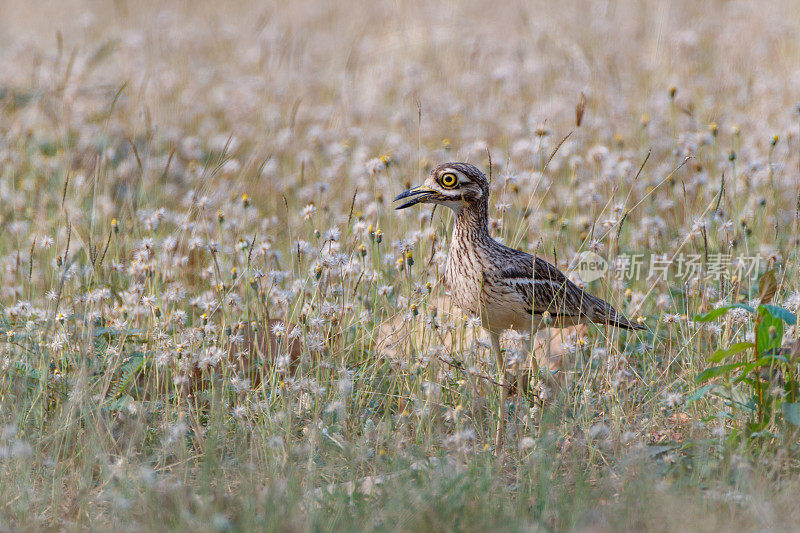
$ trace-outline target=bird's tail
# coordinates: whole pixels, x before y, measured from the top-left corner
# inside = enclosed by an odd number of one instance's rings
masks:
[[[588,308],[585,313],[590,319],[594,323],[607,325],[627,330],[644,330],[645,328],[641,323],[631,322],[628,318],[617,312],[612,305],[599,298],[592,296],[590,300],[585,302]]]
[[[621,329],[630,330],[643,330],[646,328],[641,324],[632,322],[624,316],[620,314],[616,313],[610,320],[601,322],[602,323],[606,323],[610,325]]]

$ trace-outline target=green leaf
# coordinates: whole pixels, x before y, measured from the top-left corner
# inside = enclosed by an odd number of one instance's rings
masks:
[[[796,426],[800,426],[800,403],[783,403],[782,406],[784,417],[788,423]]]
[[[789,325],[795,325],[797,320],[795,314],[785,309],[778,306],[772,305],[760,305],[759,308],[759,313],[761,313],[762,308],[773,317],[781,319]]]
[[[740,385],[731,387],[730,389],[719,384],[711,393],[715,396],[726,401],[730,406],[735,405],[739,408],[745,409],[749,411],[754,411],[750,401],[749,387],[745,388]]]
[[[116,398],[120,397],[125,392],[129,385],[144,366],[145,360],[145,355],[140,352],[134,352],[126,362],[119,368],[117,373],[112,379],[110,390],[111,397]]]
[[[736,369],[748,364],[747,362],[742,362],[738,363],[733,363],[709,368],[697,376],[696,381],[700,383],[731,372]]]
[[[685,403],[688,404],[694,402],[703,398],[706,394],[717,386],[716,384],[710,384],[699,388],[685,399]]]
[[[728,313],[732,309],[739,308],[745,309],[752,313],[756,312],[752,307],[745,304],[728,304],[712,310],[706,313],[696,315],[692,318],[696,322],[709,322],[715,320],[715,319]]]
[[[717,363],[731,356],[739,353],[745,350],[754,346],[753,343],[744,342],[740,342],[731,346],[726,349],[720,349],[715,351],[711,356],[709,360],[712,362]]]
[[[106,409],[113,411],[120,411],[126,409],[135,400],[129,395],[124,395],[120,397],[111,401],[106,405]]]
[[[781,347],[784,331],[784,324],[783,320],[772,315],[763,304],[759,309],[759,314],[760,318],[756,328],[756,349],[759,354],[763,354],[768,352],[777,350]]]
[[[742,369],[741,373],[734,383],[739,383],[746,380],[749,373],[756,368],[766,367],[770,367],[775,361],[785,363],[789,361],[784,356],[773,354],[760,358],[753,362],[747,363]]]

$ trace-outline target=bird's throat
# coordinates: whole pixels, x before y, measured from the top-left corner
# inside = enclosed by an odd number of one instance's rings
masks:
[[[473,203],[468,203],[457,213],[453,236],[453,241],[456,242],[460,241],[465,242],[488,239],[490,239],[488,228],[488,206],[485,200]]]

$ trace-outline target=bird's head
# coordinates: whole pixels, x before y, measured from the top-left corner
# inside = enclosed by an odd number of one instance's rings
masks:
[[[439,204],[450,208],[456,213],[469,206],[487,202],[489,193],[489,184],[484,174],[477,167],[466,163],[453,162],[440,165],[432,170],[425,182],[421,185],[410,189],[397,196],[394,201],[410,199],[395,208],[399,210],[421,203],[428,203]]]

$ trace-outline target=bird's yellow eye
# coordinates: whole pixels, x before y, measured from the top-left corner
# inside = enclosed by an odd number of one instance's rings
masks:
[[[458,179],[456,175],[451,172],[442,174],[440,178],[440,182],[443,187],[449,189],[455,188],[458,183]]]

